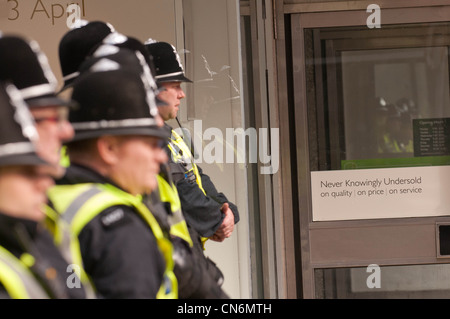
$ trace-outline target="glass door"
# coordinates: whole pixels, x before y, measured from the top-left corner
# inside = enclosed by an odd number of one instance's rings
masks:
[[[430,159],[429,156],[449,156],[444,133],[442,142],[438,139],[426,143],[425,139],[419,137],[426,120],[445,119],[450,116],[449,85],[449,24],[388,26],[378,32],[365,28],[347,28],[320,30],[308,30],[322,47],[314,48],[325,62],[322,68],[314,68],[315,72],[324,72],[326,82],[322,84],[325,90],[320,98],[327,102],[326,111],[333,116],[328,119],[330,131],[328,139],[330,144],[328,158],[320,158],[322,168],[328,162],[330,169],[366,168],[419,165],[421,160],[426,164],[438,159]],[[439,159],[441,164],[448,164],[447,158]]]
[[[322,22],[327,26],[321,27],[321,20],[292,18],[293,59],[298,149],[302,149],[306,154],[298,153],[300,197],[308,195],[305,203],[300,203],[300,225],[302,233],[303,290],[307,298],[437,298],[450,296],[450,256],[441,253],[437,247],[448,245],[439,234],[440,227],[450,221],[450,203],[447,192],[450,181],[450,119],[449,68],[450,23],[444,21],[382,25],[381,29],[371,29],[364,25],[346,25],[345,19],[355,21],[356,12],[341,12],[340,17],[333,17],[337,24]]]

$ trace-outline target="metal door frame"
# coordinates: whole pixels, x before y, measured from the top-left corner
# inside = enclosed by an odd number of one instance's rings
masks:
[[[306,91],[306,67],[305,63],[304,30],[308,28],[360,26],[366,26],[366,20],[369,14],[365,11],[370,1],[346,1],[342,2],[309,4],[297,4],[285,5],[284,12],[291,13],[291,25],[293,76],[293,92],[301,92],[294,95],[293,100],[295,112],[295,136],[296,142],[298,196],[299,210],[298,215],[300,226],[301,247],[302,293],[304,298],[314,298],[315,294],[314,269],[326,266],[352,266],[352,264],[312,264],[311,246],[311,231],[317,228],[317,223],[312,222],[311,186],[308,132],[308,114],[306,94],[301,94]],[[378,1],[381,8],[381,24],[402,24],[432,22],[446,22],[450,20],[450,6],[447,1],[429,1],[425,2],[416,0],[406,1]],[[403,225],[407,222],[403,219],[388,221],[378,220],[373,222],[363,221],[341,222],[321,222],[319,227],[332,228],[342,225],[356,228],[371,225],[382,227],[387,227],[391,225]],[[413,227],[425,223],[431,223],[432,228],[437,219],[430,220],[424,219],[408,220],[408,225]]]
[[[272,128],[279,129],[279,154],[280,166],[278,171],[272,175],[258,175],[255,183],[258,190],[258,209],[259,220],[255,226],[260,228],[260,243],[256,243],[261,250],[260,263],[259,267],[262,273],[262,283],[258,284],[262,290],[260,298],[296,298],[295,253],[293,251],[294,243],[293,213],[292,204],[294,195],[291,182],[292,178],[291,159],[291,130],[286,120],[289,116],[287,103],[280,103],[279,87],[280,83],[277,71],[278,57],[280,53],[275,49],[277,16],[277,8],[283,2],[272,0],[249,0],[241,1],[240,14],[249,16],[251,36],[247,40],[251,48],[252,60],[252,77],[253,87],[251,91],[247,93],[252,95],[255,106],[254,114],[255,128]]]

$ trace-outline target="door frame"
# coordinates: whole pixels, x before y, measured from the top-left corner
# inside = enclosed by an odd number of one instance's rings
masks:
[[[365,11],[370,1],[347,1],[343,2],[308,4],[291,4],[284,7],[285,12],[290,14],[290,26],[292,45],[292,70],[293,92],[306,92],[306,86],[307,80],[305,60],[304,30],[309,28],[334,27],[366,26],[366,19],[370,14]],[[298,218],[300,226],[301,266],[302,286],[299,290],[304,298],[315,298],[314,268],[324,268],[324,264],[313,264],[311,256],[311,232],[316,228],[317,224],[312,222],[310,150],[308,129],[309,125],[306,93],[293,95],[293,101],[295,112],[295,130],[297,169],[298,199]],[[450,5],[439,1],[429,1],[425,4],[421,1],[378,1],[381,8],[381,28],[386,24],[402,24],[432,22],[448,22],[450,18]],[[387,224],[382,221],[373,221],[381,227],[385,227],[392,223],[399,225],[405,222],[403,220],[391,221]],[[366,221],[356,221],[351,223],[351,227],[362,227],[371,223]],[[322,223],[321,226],[333,228],[340,223]],[[413,226],[418,221],[412,221]]]

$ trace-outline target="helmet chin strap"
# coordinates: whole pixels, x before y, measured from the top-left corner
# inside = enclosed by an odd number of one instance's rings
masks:
[[[180,128],[183,129],[183,128],[178,118],[178,116],[176,116],[176,120]]]
[[[189,133],[189,139],[191,152],[195,160],[196,156],[197,158],[197,153],[195,152],[194,145],[192,138],[192,137]],[[182,132],[182,137],[185,142],[187,142],[185,131],[186,130],[181,124],[178,118],[178,116],[175,117],[177,118],[175,118]]]

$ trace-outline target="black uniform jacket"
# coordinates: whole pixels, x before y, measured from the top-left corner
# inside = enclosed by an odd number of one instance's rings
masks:
[[[205,190],[206,196],[196,183],[192,183],[187,179],[179,180],[176,185],[184,215],[187,223],[197,231],[202,237],[209,237],[213,235],[222,223],[225,216],[220,209],[224,203],[228,203],[230,208],[234,214],[235,224],[239,221],[239,214],[237,206],[229,201],[225,195],[217,190],[208,175],[204,174],[200,166],[197,165],[201,178],[203,189]]]
[[[172,170],[173,178],[175,182],[179,196],[183,213],[188,225],[195,229],[197,233],[203,237],[209,237],[213,235],[222,223],[225,216],[220,209],[224,203],[228,203],[230,208],[234,214],[235,224],[239,221],[239,214],[237,206],[229,201],[225,195],[218,191],[208,175],[204,174],[200,166],[197,165],[201,178],[202,186],[205,191],[205,194],[194,181],[184,178],[179,178],[177,173],[178,169]],[[166,144],[165,150],[169,158],[169,166],[177,165],[173,162],[171,151]],[[173,128],[166,124],[166,127],[171,130]]]
[[[72,271],[68,271],[68,264],[54,244],[53,238],[47,230],[40,224],[34,221],[17,218],[0,213],[0,245],[19,259],[23,253],[29,253],[34,257],[35,261],[34,265],[30,269],[33,274],[42,285],[50,298],[63,299],[70,298],[83,299],[87,297],[82,286],[68,287],[67,282],[68,277],[73,275]],[[0,298],[8,298],[5,288],[0,283]]]
[[[80,247],[86,273],[91,277],[95,287],[102,298],[155,298],[161,284],[165,268],[165,262],[159,250],[153,233],[148,225],[133,208],[126,206],[113,206],[103,211],[87,224],[79,234]],[[89,168],[73,164],[67,169],[65,177],[57,182],[57,184],[97,183],[116,185],[112,182]],[[104,218],[110,214],[114,214],[115,218]],[[118,209],[124,213],[117,214]]]

